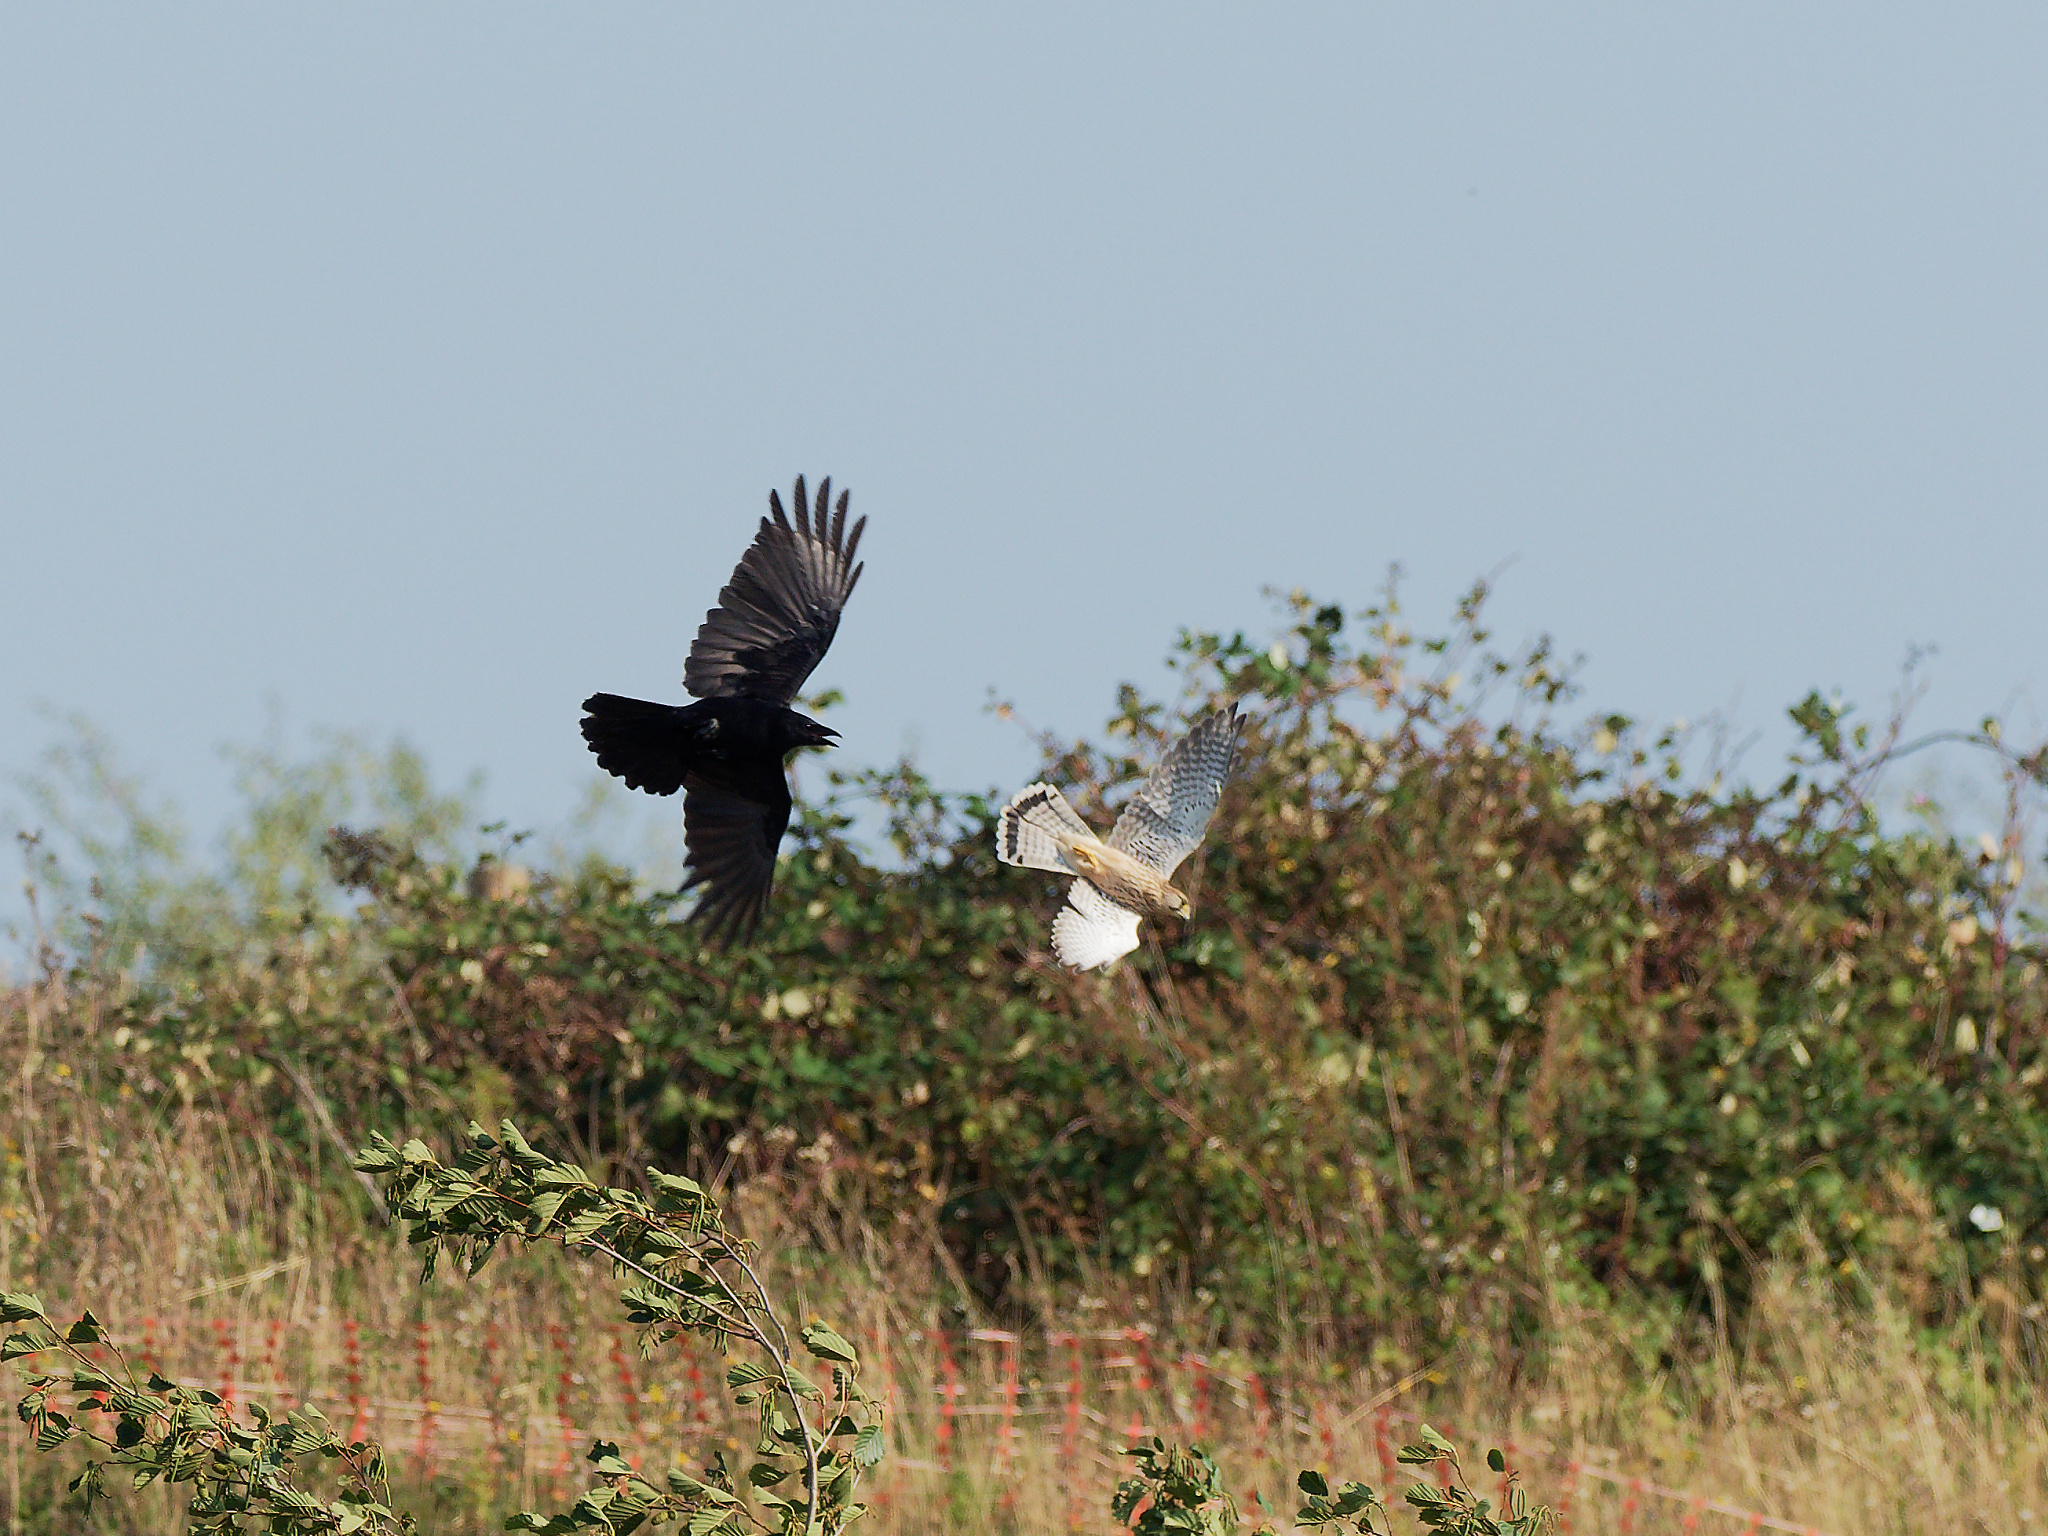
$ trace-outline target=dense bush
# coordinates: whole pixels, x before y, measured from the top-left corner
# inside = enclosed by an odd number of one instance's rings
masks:
[[[1626,1290],[1704,1315],[1742,1304],[1751,1258],[1797,1241],[1839,1262],[1880,1259],[1935,1303],[1971,1274],[2019,1284],[2048,1258],[2048,1119],[2041,946],[2018,906],[2021,819],[1990,849],[1879,822],[1871,789],[1901,744],[1815,695],[1792,711],[1807,746],[1774,787],[1725,786],[1682,736],[1646,738],[1617,716],[1571,732],[1555,719],[1569,682],[1543,649],[1511,658],[1489,652],[1475,592],[1448,638],[1417,640],[1392,602],[1352,616],[1295,596],[1282,640],[1184,636],[1185,712],[1229,696],[1253,701],[1236,774],[1199,860],[1196,920],[1184,931],[1149,926],[1147,947],[1109,977],[1068,975],[1045,952],[1059,882],[995,862],[986,799],[942,797],[906,766],[841,782],[888,807],[901,864],[882,869],[850,841],[843,799],[807,811],[784,861],[772,920],[756,948],[718,957],[621,872],[592,867],[528,884],[487,862],[466,872],[370,834],[337,836],[329,852],[360,908],[313,902],[260,934],[116,977],[126,1081],[145,1093],[218,1092],[303,1146],[426,1111],[542,1113],[592,1161],[661,1159],[697,1173],[798,1157],[870,1214],[935,1212],[973,1286],[1015,1304],[1067,1282],[1168,1290],[1248,1343],[1306,1325],[1348,1343],[1543,1325],[1545,1297]],[[1179,712],[1126,692],[1105,744],[1047,744],[1048,772],[1098,819],[1176,731]],[[1984,732],[2015,788],[2043,779],[2043,757],[2013,754]]]

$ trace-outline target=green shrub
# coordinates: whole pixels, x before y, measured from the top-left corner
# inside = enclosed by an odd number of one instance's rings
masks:
[[[200,1076],[305,1146],[328,1118],[371,1127],[490,1101],[547,1120],[586,1160],[710,1170],[806,1155],[870,1213],[935,1211],[969,1281],[998,1305],[1027,1302],[1025,1280],[1166,1289],[1247,1346],[1308,1326],[1336,1345],[1422,1351],[1474,1324],[1531,1337],[1551,1322],[1540,1297],[1638,1295],[1669,1315],[1741,1308],[1754,1258],[1793,1243],[1898,1273],[1934,1309],[1959,1277],[2037,1273],[2048,1237],[2047,1001],[2039,936],[2019,907],[2018,832],[1988,854],[1877,817],[1872,788],[1900,742],[1813,695],[1792,710],[1807,745],[1773,787],[1725,786],[1679,733],[1648,737],[1618,716],[1570,731],[1555,718],[1571,687],[1544,647],[1513,657],[1489,651],[1476,592],[1448,637],[1416,639],[1391,601],[1354,616],[1295,597],[1278,643],[1191,634],[1179,646],[1187,713],[1237,695],[1260,701],[1201,860],[1193,925],[1148,929],[1148,946],[1111,976],[1065,974],[1045,954],[1058,883],[993,860],[988,798],[941,796],[906,766],[841,779],[845,797],[806,810],[781,868],[774,919],[755,948],[718,956],[623,874],[594,867],[503,892],[393,841],[348,835],[330,844],[337,872],[369,898],[355,913],[312,905],[260,949],[193,957],[122,984],[122,1071],[146,1093],[189,1093]],[[1047,743],[1047,770],[1096,816],[1156,757],[1177,713],[1127,690],[1104,743]],[[903,863],[879,868],[848,839],[851,796],[880,798]],[[1988,725],[1976,739],[2008,772],[2017,812],[2044,759],[2012,754]]]

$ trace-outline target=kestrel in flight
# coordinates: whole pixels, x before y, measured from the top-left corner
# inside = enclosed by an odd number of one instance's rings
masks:
[[[1054,786],[1040,782],[1023,788],[1001,812],[997,827],[998,857],[1007,864],[1075,875],[1053,929],[1053,946],[1061,962],[1079,971],[1104,966],[1137,947],[1139,921],[1146,916],[1192,917],[1192,902],[1168,880],[1178,865],[1199,845],[1230,773],[1240,723],[1236,705],[1203,718],[1170,748],[1122,812],[1107,840],[1098,838]]]
[[[681,707],[599,693],[585,700],[581,732],[602,767],[635,788],[666,796],[682,788],[688,889],[703,888],[691,919],[701,921],[713,945],[748,936],[758,923],[770,895],[778,847],[793,811],[784,762],[799,747],[832,745],[836,732],[788,707],[831,643],[844,605],[863,569],[852,562],[867,519],[846,530],[848,495],[844,491],[830,516],[830,477],[818,487],[814,508],[807,505],[804,479],[795,481],[793,521],[771,490],[770,511],[699,629],[685,663],[684,687],[701,702]]]

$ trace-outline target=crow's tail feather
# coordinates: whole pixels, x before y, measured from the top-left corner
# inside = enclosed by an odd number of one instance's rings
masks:
[[[688,734],[677,718],[684,712],[676,706],[599,693],[583,701],[582,735],[603,769],[625,781],[629,787],[669,796],[682,787],[687,767]]]

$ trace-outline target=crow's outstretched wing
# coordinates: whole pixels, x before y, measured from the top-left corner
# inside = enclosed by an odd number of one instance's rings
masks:
[[[842,491],[836,511],[829,511],[830,478],[820,482],[814,509],[808,506],[802,477],[795,482],[794,519],[786,515],[778,494],[770,492],[771,510],[696,635],[685,666],[684,685],[699,698],[748,696],[788,705],[831,645],[845,603],[863,569],[852,562],[866,521],[862,517],[847,534],[847,493]]]
[[[1122,812],[1107,842],[1168,877],[1201,841],[1230,772],[1239,725],[1236,705],[1205,717],[1168,751]]]
[[[744,793],[690,775],[685,784],[684,818],[687,876],[682,889],[702,891],[691,918],[703,925],[707,942],[717,945],[749,937],[765,910],[772,885],[778,847],[790,819],[792,804],[779,764],[758,783],[748,783]]]

